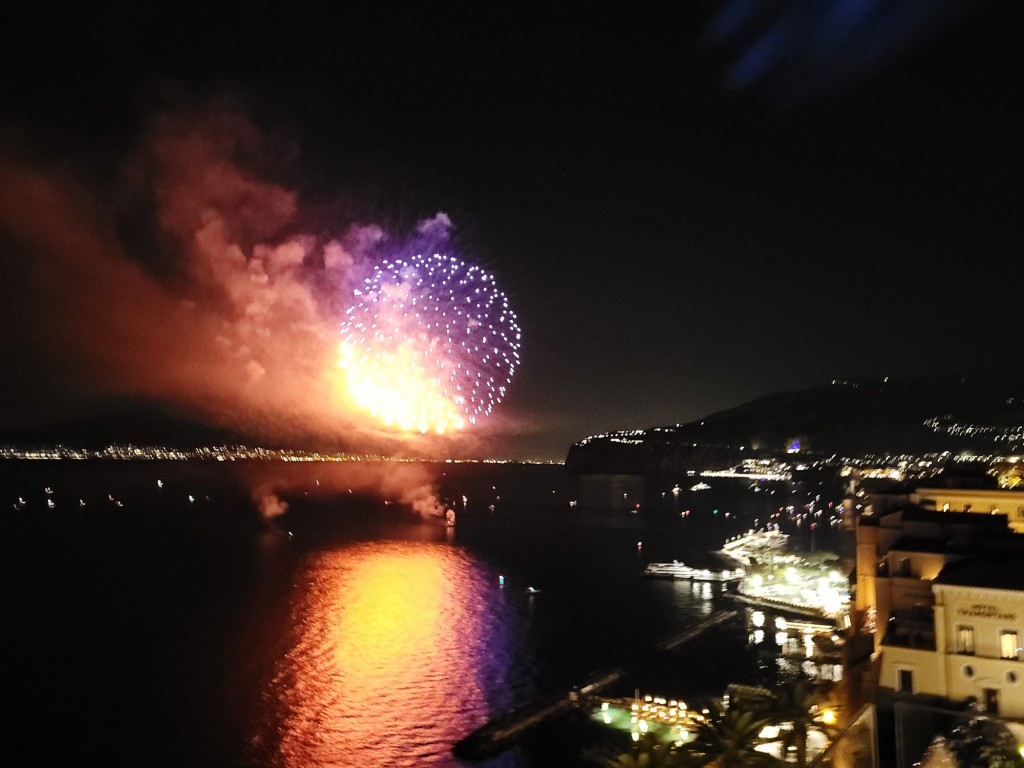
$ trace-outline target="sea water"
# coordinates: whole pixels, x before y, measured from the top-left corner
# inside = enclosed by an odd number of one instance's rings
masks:
[[[2,467],[6,682],[5,763],[10,765],[285,766],[460,766],[451,746],[490,718],[547,693],[566,689],[595,669],[628,668],[625,687],[673,696],[715,695],[730,682],[755,682],[766,663],[747,647],[745,629],[722,630],[668,657],[650,657],[650,648],[724,608],[736,608],[719,586],[641,577],[646,562],[676,560],[699,566],[720,565],[712,553],[730,537],[775,520],[788,507],[802,508],[820,489],[737,480],[712,481],[710,490],[628,476],[572,476],[559,465],[427,464],[416,468],[443,505],[456,511],[455,526],[411,511],[398,484],[371,494],[362,479],[347,489],[345,470],[307,465],[282,484],[279,467],[189,462],[9,462]],[[582,749],[601,732],[571,718],[547,724],[482,766],[525,767],[588,765]],[[256,482],[264,471],[279,482],[277,494],[288,510],[271,518],[260,516]],[[832,526],[825,525],[798,538],[802,546],[830,546]]]

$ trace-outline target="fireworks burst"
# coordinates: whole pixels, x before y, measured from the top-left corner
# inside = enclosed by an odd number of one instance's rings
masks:
[[[433,255],[383,261],[354,293],[354,303],[348,309],[341,330],[342,340],[339,365],[344,370],[350,396],[360,406],[387,425],[406,431],[446,433],[488,416],[505,395],[519,360],[520,330],[505,297],[490,274],[452,256]]]

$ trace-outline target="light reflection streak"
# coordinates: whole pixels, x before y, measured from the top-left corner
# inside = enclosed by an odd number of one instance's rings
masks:
[[[457,764],[450,753],[453,744],[489,718],[487,682],[504,677],[508,657],[501,620],[488,605],[486,590],[493,588],[493,580],[463,551],[439,543],[375,542],[315,555],[307,570],[310,580],[292,618],[298,637],[280,662],[271,693],[279,702],[277,763],[283,766],[336,765],[440,766]]]

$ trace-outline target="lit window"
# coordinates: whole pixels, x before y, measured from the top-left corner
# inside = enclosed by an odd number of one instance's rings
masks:
[[[957,647],[958,653],[973,655],[975,652],[974,637],[974,630],[972,626],[961,625],[957,627]]]
[[[1000,657],[1006,659],[1019,659],[1021,650],[1018,633],[1014,630],[1003,630],[1000,634]]]

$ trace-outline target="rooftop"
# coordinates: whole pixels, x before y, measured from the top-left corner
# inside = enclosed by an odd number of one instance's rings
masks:
[[[1024,567],[1019,558],[1001,557],[993,557],[991,552],[983,559],[975,559],[947,564],[935,579],[934,583],[960,586],[981,587],[1020,591],[1024,592]]]

